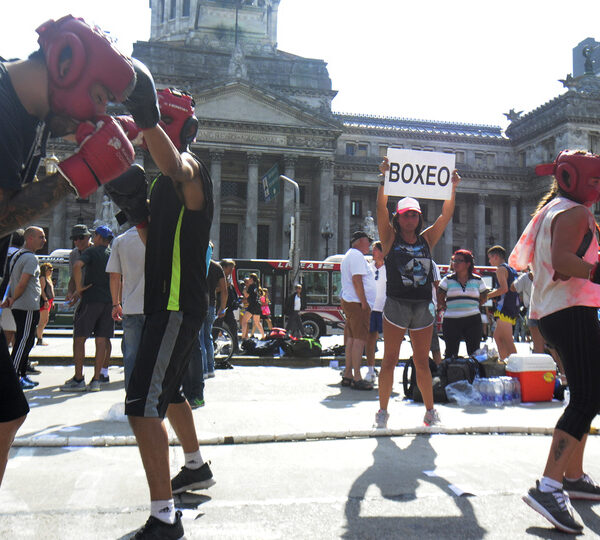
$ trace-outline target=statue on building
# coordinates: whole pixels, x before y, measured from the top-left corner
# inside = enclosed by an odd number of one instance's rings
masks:
[[[584,69],[585,74],[594,74],[594,62],[591,57],[594,47],[587,46],[582,49],[582,54],[585,58]]]
[[[102,200],[101,206],[102,206],[99,218],[96,219],[93,224],[94,229],[99,226],[104,225],[108,226],[115,234],[120,228],[119,224],[115,217],[115,209],[112,202],[107,195],[103,195]]]
[[[367,210],[367,214],[363,222],[363,229],[366,234],[370,237],[374,239],[378,240],[378,236],[374,218],[372,216],[372,212]]]
[[[524,111],[518,111],[518,112],[513,108],[507,113],[503,113],[506,118],[511,122],[518,120],[521,116],[523,112]]]
[[[228,70],[228,74],[231,78],[240,79],[248,79],[247,66],[246,66],[244,54],[240,44],[237,42],[233,51],[229,65]]]

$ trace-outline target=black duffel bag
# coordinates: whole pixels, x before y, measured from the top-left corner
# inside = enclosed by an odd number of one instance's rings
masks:
[[[432,374],[433,396],[435,403],[446,403],[449,401],[446,395],[445,388],[447,385],[461,380],[467,380],[470,384],[478,374],[481,374],[481,369],[477,360],[471,357],[466,358],[460,357],[451,357],[443,360],[438,367],[430,357],[429,366]],[[416,379],[416,372],[412,358],[405,365],[403,373],[403,385],[405,397],[416,402],[423,402],[422,395],[418,387]]]

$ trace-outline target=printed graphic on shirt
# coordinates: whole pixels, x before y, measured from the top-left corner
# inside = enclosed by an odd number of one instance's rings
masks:
[[[431,264],[432,262],[425,244],[422,244],[413,246],[404,244],[400,246],[392,246],[394,252],[397,269],[402,277],[402,285],[405,287],[418,287],[426,285],[431,271]]]

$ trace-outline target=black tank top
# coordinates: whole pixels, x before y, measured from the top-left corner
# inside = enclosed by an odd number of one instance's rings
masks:
[[[205,317],[208,305],[207,270],[210,258],[209,237],[213,214],[212,182],[209,173],[199,159],[194,156],[200,167],[200,174],[205,196],[205,209],[198,211],[186,209],[175,188],[173,181],[168,177],[160,174],[152,183],[150,195],[150,219],[146,246],[144,312],[148,314],[160,311],[180,311],[192,315]]]
[[[385,260],[387,280],[386,295],[401,300],[432,300],[432,260],[429,246],[427,242],[422,236],[418,234],[417,241],[413,244],[406,243],[398,234]]]

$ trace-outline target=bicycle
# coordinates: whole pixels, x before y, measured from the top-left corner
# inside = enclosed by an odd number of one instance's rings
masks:
[[[229,330],[225,327],[218,324],[213,324],[212,330],[212,334],[214,349],[214,355],[215,363],[228,363],[233,354],[234,349],[233,344],[233,339]]]

